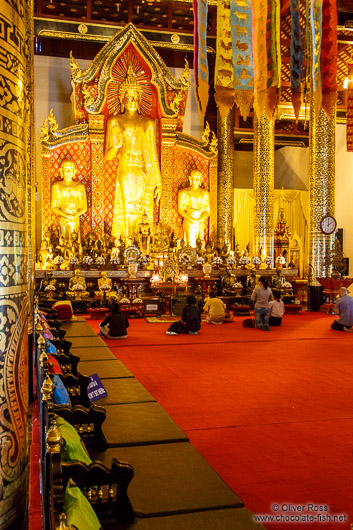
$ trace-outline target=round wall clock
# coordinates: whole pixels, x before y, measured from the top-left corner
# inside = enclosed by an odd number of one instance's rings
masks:
[[[325,215],[327,216],[323,216],[320,222],[320,226],[321,230],[324,234],[331,234],[336,230],[337,224],[337,223],[334,217],[330,215]]]

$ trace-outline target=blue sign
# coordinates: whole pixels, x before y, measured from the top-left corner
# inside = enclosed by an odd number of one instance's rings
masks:
[[[94,374],[90,376],[91,381],[89,384],[87,388],[87,392],[89,400],[92,402],[107,396],[108,395],[106,390],[103,385],[98,375]]]

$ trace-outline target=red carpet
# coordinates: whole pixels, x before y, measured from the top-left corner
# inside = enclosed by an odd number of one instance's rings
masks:
[[[165,336],[168,324],[149,324],[143,319],[131,320],[128,339],[122,342],[107,340],[107,344],[118,358],[125,364],[187,434],[193,444],[234,490],[254,513],[274,515],[282,519],[299,513],[288,506],[313,504],[322,506],[322,510],[306,512],[317,522],[288,522],[264,523],[268,529],[350,528],[348,522],[353,522],[353,490],[351,483],[353,472],[353,411],[352,356],[353,334],[332,331],[329,326],[334,317],[318,313],[285,316],[283,326],[267,332],[240,327],[244,317],[236,317],[235,322],[221,326],[203,325],[200,335]],[[346,515],[346,520],[340,523],[333,521],[333,515]],[[318,515],[332,518],[328,523],[318,522]],[[280,505],[277,512],[270,510],[273,504]],[[93,328],[98,329],[98,321],[90,321]]]

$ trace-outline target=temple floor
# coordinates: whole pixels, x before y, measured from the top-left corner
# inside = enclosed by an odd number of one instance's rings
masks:
[[[334,316],[321,313],[302,312],[298,315],[284,315],[282,326],[269,332],[241,327],[244,317],[235,317],[234,322],[216,326],[203,324],[199,335],[165,336],[170,323],[148,322],[144,319],[130,319],[127,341],[104,340],[109,349],[122,363],[128,374],[133,375],[170,416],[199,452],[255,515],[267,515],[264,525],[269,529],[296,528],[286,517],[298,517],[298,509],[313,519],[300,520],[300,528],[317,529],[323,527],[323,516],[329,516],[327,528],[335,528],[342,523],[353,520],[353,492],[349,486],[352,474],[352,443],[353,435],[351,354],[353,335],[329,329]],[[97,333],[99,320],[86,319],[92,329]],[[109,371],[101,374],[103,383],[112,375]],[[271,523],[269,517],[283,517]],[[86,359],[81,366],[92,361]],[[96,348],[97,359],[100,351]]]

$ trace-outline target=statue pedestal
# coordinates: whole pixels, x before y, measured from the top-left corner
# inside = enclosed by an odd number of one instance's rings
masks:
[[[143,283],[143,279],[141,278],[136,278],[130,277],[128,278],[124,278],[123,283],[125,283],[128,287],[128,295],[129,299],[138,297],[138,288],[141,283]]]
[[[208,296],[210,288],[218,279],[218,277],[207,277],[203,276],[205,277],[196,277],[195,279],[199,285],[201,285],[203,289],[204,296]]]

